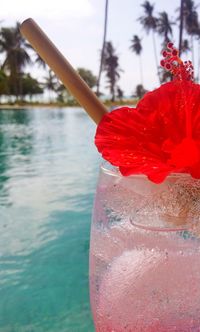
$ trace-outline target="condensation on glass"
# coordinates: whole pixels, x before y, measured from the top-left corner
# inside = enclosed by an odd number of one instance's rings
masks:
[[[101,168],[94,205],[91,233],[90,260],[90,285],[91,303],[96,332],[141,332],[191,331],[195,332],[200,331],[200,212],[200,181],[192,179],[188,174],[174,174],[168,177],[163,183],[158,185],[151,182],[143,175],[123,177],[119,174],[118,170],[105,163]]]

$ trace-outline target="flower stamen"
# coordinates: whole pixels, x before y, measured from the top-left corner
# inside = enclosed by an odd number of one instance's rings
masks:
[[[168,71],[174,76],[174,79],[181,80],[193,81],[194,79],[194,73],[193,69],[194,69],[191,61],[187,61],[183,62],[179,56],[179,50],[174,47],[173,43],[169,42],[167,45],[167,49],[165,49],[162,53],[164,59],[161,60],[160,65]]]

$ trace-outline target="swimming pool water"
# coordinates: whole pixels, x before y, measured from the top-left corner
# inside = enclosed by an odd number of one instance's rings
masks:
[[[88,283],[88,258],[90,223],[93,198],[98,173],[99,157],[93,143],[93,138],[95,131],[95,126],[81,108],[45,109],[4,110],[0,110],[0,281],[0,332],[93,332],[94,330],[90,313]]]

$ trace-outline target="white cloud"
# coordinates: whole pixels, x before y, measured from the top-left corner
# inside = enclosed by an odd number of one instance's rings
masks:
[[[11,0],[5,0],[7,1],[2,1],[1,6],[1,20],[12,20],[19,21],[24,19],[28,17],[40,18],[51,19],[65,19],[69,17],[85,17],[90,16],[93,12],[92,7],[89,0],[58,0],[54,1],[46,0],[17,0],[19,1]]]

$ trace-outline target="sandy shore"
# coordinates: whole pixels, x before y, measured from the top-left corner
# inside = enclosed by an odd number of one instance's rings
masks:
[[[13,109],[11,110],[16,109],[16,110],[19,109],[24,109],[41,108],[56,108],[54,107],[58,108],[71,107],[81,107],[79,106],[75,106],[59,105],[50,105],[40,104],[38,105],[0,105],[0,109],[7,109],[5,110]]]

